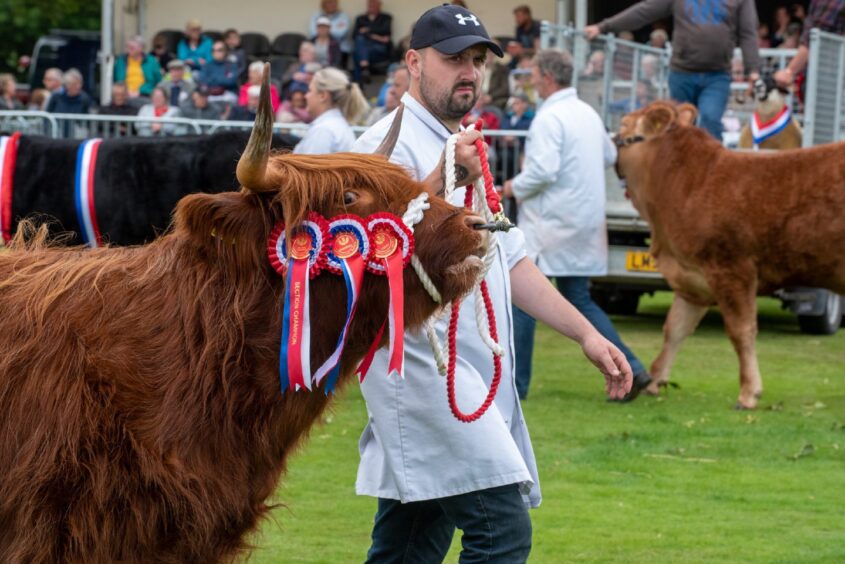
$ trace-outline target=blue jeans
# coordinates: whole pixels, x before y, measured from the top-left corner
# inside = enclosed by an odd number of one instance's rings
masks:
[[[600,333],[617,347],[626,357],[635,375],[645,371],[643,364],[624,343],[610,320],[605,313],[592,299],[589,292],[588,277],[554,277],[558,290],[596,329]],[[513,305],[515,358],[515,377],[517,390],[521,400],[527,397],[532,371],[532,358],[536,320]]]
[[[531,548],[532,528],[530,518],[517,484],[511,484],[444,498],[403,504],[399,501],[379,498],[372,536],[372,544],[365,562],[376,564],[431,564],[443,561],[450,547],[455,528],[463,530],[460,564],[481,563],[517,564],[526,562]]]
[[[368,38],[362,35],[359,35],[355,37],[353,56],[354,65],[353,72],[353,80],[359,81],[361,77],[361,62],[365,60],[369,64],[380,62],[387,59],[389,48],[388,44],[379,42]]]
[[[669,88],[671,98],[679,102],[688,102],[696,106],[700,115],[699,124],[721,143],[722,140],[722,126],[721,119],[726,109],[729,95],[731,78],[727,72],[715,72],[691,73],[672,70],[669,76]]]

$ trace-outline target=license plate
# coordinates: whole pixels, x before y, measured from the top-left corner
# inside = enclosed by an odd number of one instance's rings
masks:
[[[648,251],[628,251],[626,254],[626,268],[628,271],[647,272],[657,272],[655,260],[653,256]]]

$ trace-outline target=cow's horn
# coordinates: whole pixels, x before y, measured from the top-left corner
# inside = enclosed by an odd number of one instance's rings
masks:
[[[271,189],[267,176],[267,167],[272,140],[274,119],[270,98],[269,80],[270,74],[270,63],[265,63],[264,65],[259,104],[254,124],[247,146],[238,163],[236,175],[239,182],[242,186],[254,192],[263,192]]]
[[[404,104],[400,102],[390,127],[384,139],[374,152],[374,154],[384,155],[388,160],[391,156],[399,136],[404,110]]]

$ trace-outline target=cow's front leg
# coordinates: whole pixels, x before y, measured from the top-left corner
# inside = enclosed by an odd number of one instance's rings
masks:
[[[739,357],[740,371],[740,392],[736,409],[754,409],[763,390],[756,353],[757,319],[756,296],[756,279],[750,283],[741,284],[739,277],[722,276],[723,287],[714,288],[717,301],[723,315],[726,330]]]
[[[660,352],[651,366],[652,383],[647,387],[646,392],[653,395],[658,395],[660,387],[668,384],[671,368],[684,340],[693,333],[707,311],[708,307],[694,304],[686,300],[675,292],[674,297],[663,328],[663,344]]]

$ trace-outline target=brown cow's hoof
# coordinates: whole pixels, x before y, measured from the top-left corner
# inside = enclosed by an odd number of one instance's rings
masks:
[[[663,381],[657,382],[658,381],[653,381],[642,391],[646,394],[652,396],[659,396],[662,388],[667,387],[667,382]]]
[[[740,400],[738,400],[733,408],[738,411],[755,410],[756,408],[756,400],[749,403],[748,404],[744,403]]]

